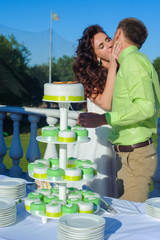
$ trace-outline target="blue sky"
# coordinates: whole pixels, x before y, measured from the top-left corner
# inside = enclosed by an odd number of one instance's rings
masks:
[[[8,27],[26,32],[30,32],[35,33],[49,30],[50,26],[50,16],[51,10],[59,15],[61,21],[53,21],[53,30],[58,34],[71,43],[76,43],[76,40],[80,38],[84,29],[88,26],[93,24],[97,24],[101,25],[111,38],[115,32],[118,22],[125,17],[136,17],[143,21],[147,27],[149,32],[148,38],[141,51],[148,55],[151,61],[160,56],[160,0],[136,0],[132,1],[124,0],[118,1],[114,0],[56,0],[0,0],[0,24]]]

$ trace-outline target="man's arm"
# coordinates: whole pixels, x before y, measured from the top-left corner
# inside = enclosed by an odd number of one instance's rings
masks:
[[[108,124],[106,120],[105,114],[88,113],[87,113],[81,113],[78,118],[77,123],[81,125],[82,127],[89,128],[94,128],[98,127],[102,125]]]

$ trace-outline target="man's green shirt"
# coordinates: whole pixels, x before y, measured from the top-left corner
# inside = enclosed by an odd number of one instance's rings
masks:
[[[128,145],[134,144],[145,141],[151,137],[153,133],[157,133],[157,123],[159,110],[160,100],[160,87],[158,77],[156,72],[148,57],[138,51],[138,48],[135,46],[130,46],[124,50],[121,54],[119,59],[120,67],[116,77],[115,85],[113,95],[112,107],[112,111],[105,114],[107,122],[113,127],[108,138],[113,144]]]

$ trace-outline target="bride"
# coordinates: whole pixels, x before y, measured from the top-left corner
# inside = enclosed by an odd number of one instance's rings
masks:
[[[112,41],[110,38],[99,25],[92,25],[85,29],[82,37],[79,41],[76,53],[75,61],[73,68],[75,75],[75,80],[83,84],[85,97],[87,100],[87,111],[102,114],[111,109],[113,92],[115,79],[118,67],[117,59],[118,59],[121,46],[116,43],[113,47],[112,45]],[[96,128],[92,128],[88,129],[91,141],[87,143],[77,143],[74,148],[74,157],[81,159],[88,159],[97,164],[97,177],[91,182],[86,183],[91,187],[93,191],[105,196],[117,197],[116,182],[116,176],[115,155],[112,149],[111,143],[107,140],[110,127],[106,125]]]

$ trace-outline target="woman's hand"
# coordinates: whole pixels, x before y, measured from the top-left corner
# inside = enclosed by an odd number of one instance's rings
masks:
[[[110,61],[110,67],[114,67],[115,68],[116,66],[116,69],[118,65],[118,61],[121,51],[121,43],[118,43],[117,40],[112,48],[112,53],[111,53],[109,61]]]

